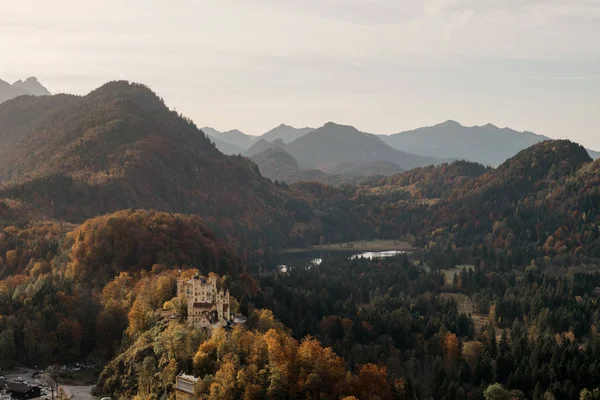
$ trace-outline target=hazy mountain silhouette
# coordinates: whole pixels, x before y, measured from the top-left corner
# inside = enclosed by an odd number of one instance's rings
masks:
[[[466,127],[455,121],[449,121],[430,127],[425,127],[388,136],[383,135],[379,136],[383,141],[396,149],[425,156],[449,159],[461,159],[473,161],[488,165],[498,165],[523,150],[535,144],[549,139],[548,137],[529,132],[519,132],[509,128],[500,128],[491,124],[480,126]],[[598,158],[600,154],[593,151],[588,151],[593,158]]]
[[[441,163],[441,160],[433,157],[426,157],[399,151],[386,144],[376,135],[360,132],[355,127],[340,125],[330,122],[321,127],[297,139],[286,146],[286,151],[296,159],[301,167],[323,169],[330,168],[343,162],[362,164],[378,161],[387,161],[397,165],[404,170],[422,166]]]
[[[229,144],[234,145],[244,150],[248,149],[252,145],[256,138],[252,136],[244,134],[244,133],[236,129],[224,132],[218,131],[210,127],[205,127],[201,129],[205,134],[216,139],[220,142],[224,142]],[[221,150],[218,143],[216,143],[218,148]],[[227,152],[222,150],[223,152],[227,154]]]
[[[218,137],[208,135],[206,132],[204,132],[215,145],[218,150],[227,155],[242,154],[244,153],[245,149],[237,145],[226,142],[217,138]]]
[[[250,158],[257,164],[262,175],[274,181],[276,180],[291,184],[301,181],[319,181],[327,176],[325,172],[315,169],[301,169],[294,158],[283,149],[276,146],[273,146],[262,151]]]
[[[358,163],[344,162],[324,170],[326,173],[334,175],[342,175],[348,177],[356,177],[363,176],[361,177],[376,176],[391,176],[405,171],[399,166],[393,162],[381,161],[372,161],[374,162],[362,163]]]
[[[287,151],[287,146],[282,139],[276,139],[272,141],[268,141],[260,137],[250,148],[244,152],[244,155],[251,158],[256,155],[266,150],[273,148],[278,148],[283,149]]]
[[[302,136],[315,130],[314,128],[304,127],[306,128],[295,128],[286,124],[282,124],[275,128],[274,128],[261,136],[260,138],[270,142],[276,139],[281,139],[285,143],[290,143],[295,140]]]
[[[379,161],[364,163],[343,162],[326,169],[325,171],[319,169],[305,168],[300,168],[296,160],[283,147],[277,146],[284,143],[279,139],[270,143],[261,139],[251,150],[267,147],[263,150],[249,157],[257,164],[262,175],[272,180],[277,180],[291,184],[303,181],[316,181],[332,185],[357,182],[356,178],[363,178],[377,176],[381,177],[394,175],[403,171],[399,166],[391,162]]]
[[[32,95],[39,96],[52,94],[34,77],[28,77],[25,81],[19,80],[13,83],[13,87],[20,88]]]
[[[39,82],[36,77],[29,77],[25,81],[19,80],[12,84],[12,85],[0,79],[0,103],[1,103],[19,96],[26,95],[42,96],[43,95],[50,95],[50,92],[42,85]]]

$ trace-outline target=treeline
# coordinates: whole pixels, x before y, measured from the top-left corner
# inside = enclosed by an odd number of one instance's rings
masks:
[[[473,399],[483,398],[487,385],[498,382],[514,397],[540,399],[551,395],[558,399],[577,399],[581,390],[598,388],[597,361],[600,342],[597,332],[600,315],[596,307],[600,296],[600,274],[578,274],[554,278],[532,265],[523,276],[495,271],[480,264],[457,273],[451,284],[437,269],[431,271],[404,256],[392,259],[368,260],[331,260],[307,269],[293,269],[290,273],[264,277],[261,281],[262,292],[252,300],[261,307],[269,307],[299,337],[311,334],[344,358],[349,369],[356,370],[368,362],[386,367],[389,382],[401,382],[402,391],[396,392],[400,398]],[[485,322],[476,329],[470,313],[475,313]]]

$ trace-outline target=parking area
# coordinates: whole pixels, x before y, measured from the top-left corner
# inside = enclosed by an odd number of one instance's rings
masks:
[[[40,388],[41,396],[39,397],[34,397],[34,399],[43,399],[51,397],[48,389],[48,385],[42,380],[42,371],[33,369],[19,368],[15,368],[17,369],[5,370],[0,374],[0,380],[4,386],[7,384],[14,388],[17,388],[21,390],[27,390],[28,387],[36,387]]]
[[[39,369],[34,369],[22,367],[9,370],[4,370],[0,375],[0,381],[3,377],[8,382],[41,387],[41,396],[32,398],[34,400],[38,400],[51,399],[51,394],[49,386],[43,381],[43,371]],[[76,400],[96,400],[100,398],[91,395],[92,385],[78,386],[80,385],[60,385],[65,394],[69,398]]]

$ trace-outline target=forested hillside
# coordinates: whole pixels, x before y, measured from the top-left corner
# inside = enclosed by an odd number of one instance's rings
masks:
[[[84,96],[21,97],[0,106],[0,140],[5,145],[0,148],[0,197],[25,202],[32,208],[51,217],[72,222],[81,222],[87,218],[127,208],[145,208],[201,215],[209,226],[233,241],[232,248],[252,252],[290,244],[304,245],[314,239],[313,210],[301,194],[273,184],[261,176],[257,166],[242,156],[228,157],[219,152],[205,135],[189,120],[168,109],[160,98],[144,86],[125,82],[112,82]]]
[[[600,386],[600,312],[600,162],[591,160],[584,147],[568,141],[543,141],[519,153],[495,169],[464,161],[414,169],[389,177],[375,177],[353,185],[340,179],[336,188],[320,182],[274,183],[262,176],[256,164],[242,156],[224,156],[191,121],[168,109],[157,95],[142,85],[114,81],[85,96],[20,97],[0,105],[0,286],[0,367],[46,365],[93,360],[103,367],[94,392],[120,399],[173,398],[174,377],[181,371],[200,377],[194,393],[198,399],[452,399],[593,399]],[[231,294],[231,313],[247,317],[246,323],[208,333],[188,324],[186,295],[176,293],[177,278],[188,280],[198,274],[209,275]],[[413,253],[369,260],[323,253],[319,262],[282,270],[275,261],[281,248],[361,242],[371,239],[403,240],[413,246]],[[298,167],[288,153],[263,153],[265,163]]]
[[[114,214],[92,219],[77,227],[49,222],[24,228],[9,226],[2,229],[2,274],[0,282],[0,329],[4,338],[0,342],[3,365],[16,361],[44,365],[80,360],[88,356],[104,358],[112,356],[124,338],[123,334],[128,327],[131,332],[143,331],[154,323],[154,311],[175,296],[177,269],[201,268],[202,273],[215,272],[233,277],[240,293],[255,291],[253,279],[247,276],[241,263],[222,242],[217,241],[212,233],[206,229],[199,217],[148,211],[122,211]]]

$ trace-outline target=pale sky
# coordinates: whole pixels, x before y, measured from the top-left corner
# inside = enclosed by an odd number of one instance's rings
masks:
[[[454,119],[466,125],[494,124],[576,141],[600,151],[600,0],[155,0],[0,0],[0,78],[8,82],[34,75],[53,92],[85,94],[109,80],[124,79],[146,83],[165,99],[169,106],[192,118],[198,126],[208,125],[220,130],[237,128],[249,134],[261,134],[281,123],[318,127],[329,121],[352,125],[370,133],[393,133]]]

